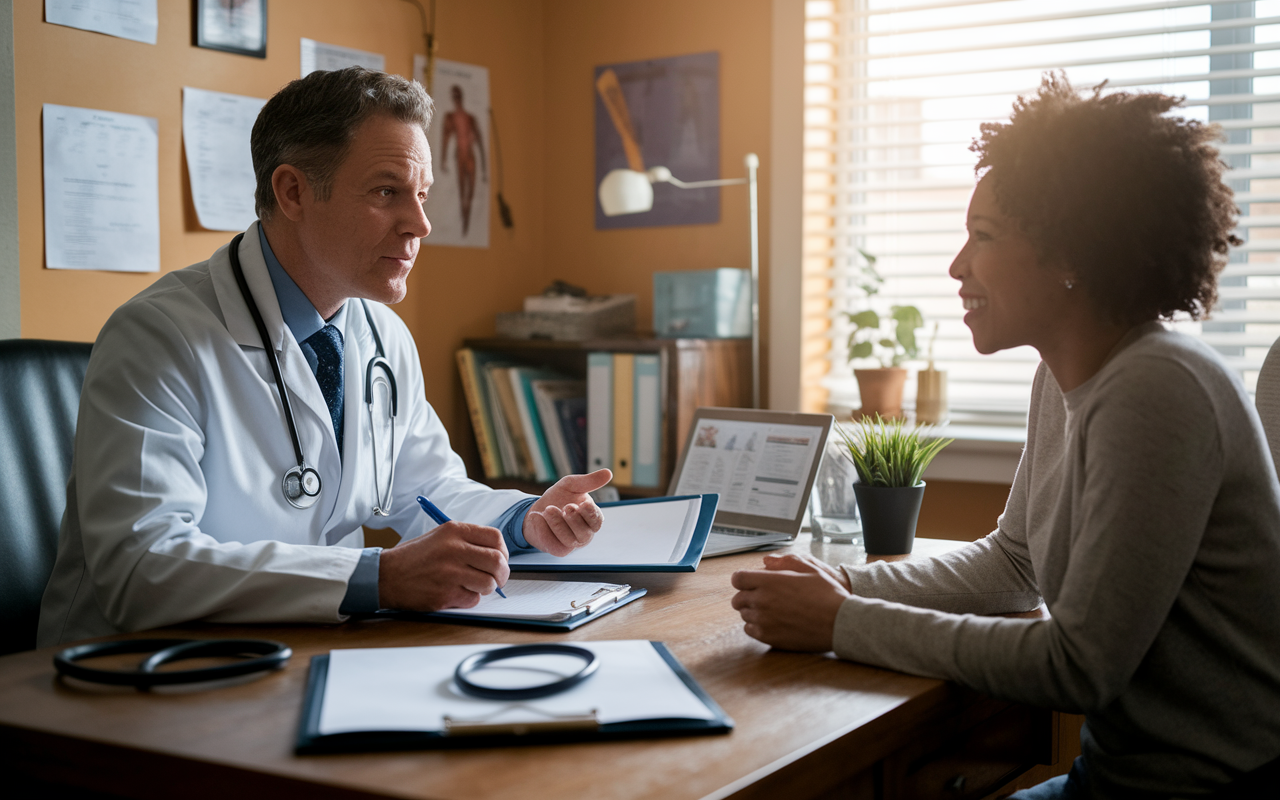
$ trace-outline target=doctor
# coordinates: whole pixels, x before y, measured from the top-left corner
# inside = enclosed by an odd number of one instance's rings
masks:
[[[40,646],[198,619],[225,622],[340,622],[346,615],[384,607],[423,610],[469,606],[507,581],[509,552],[536,549],[562,556],[590,541],[602,518],[587,494],[610,480],[608,471],[563,478],[540,498],[472,483],[429,402],[414,341],[399,318],[382,304],[401,301],[421,240],[431,229],[422,207],[433,178],[426,136],[433,105],[420,86],[395,76],[355,68],[312,74],[289,84],[265,105],[251,133],[259,221],[205,262],[166,275],[112,314],[96,342],[85,381],[57,560],[41,606]],[[394,529],[403,541],[393,549],[364,548],[362,526]],[[436,526],[414,500],[424,493],[455,521]]]

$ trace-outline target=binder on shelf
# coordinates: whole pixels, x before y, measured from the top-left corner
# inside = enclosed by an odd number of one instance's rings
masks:
[[[555,632],[568,632],[624,606],[644,596],[648,590],[633,588],[629,585],[588,581],[511,579],[504,588],[507,598],[500,597],[495,593],[482,597],[478,605],[468,609],[452,609],[436,612],[415,612],[392,610],[378,611],[372,617]]]
[[[436,687],[452,686],[454,669],[462,660],[477,653],[502,648],[501,643],[335,650],[311,659],[295,750],[298,755],[349,752],[495,746],[727,733],[735,724],[661,642],[627,640],[576,642],[596,655],[601,665],[591,677],[557,695],[518,702],[480,699]],[[555,656],[527,656],[525,662],[541,667],[534,659],[551,659]],[[543,661],[553,675],[562,666],[552,661]]]
[[[508,561],[511,572],[691,572],[697,569],[711,528],[719,498],[719,494],[704,494],[599,503],[604,518],[600,529],[589,544],[561,558],[542,552],[522,553],[511,556]]]
[[[613,431],[612,439],[613,459],[613,477],[616,484],[627,486],[633,483],[634,391],[634,355],[629,353],[614,353],[613,358]]]
[[[499,478],[505,474],[494,427],[487,384],[478,368],[487,360],[495,357],[489,354],[478,353],[467,347],[455,352],[465,397],[482,464],[486,477]]]
[[[587,458],[588,472],[604,468],[613,468],[612,440],[613,420],[613,357],[611,353],[595,352],[588,354],[587,385]]]
[[[633,463],[631,485],[639,487],[659,487],[659,470],[661,446],[662,416],[660,355],[655,354],[638,354],[634,356]]]

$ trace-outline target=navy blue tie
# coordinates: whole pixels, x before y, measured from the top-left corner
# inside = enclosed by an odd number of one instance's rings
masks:
[[[344,395],[343,342],[342,333],[334,325],[327,325],[304,341],[315,353],[317,358],[316,377],[330,413],[340,456],[343,451],[343,417]]]

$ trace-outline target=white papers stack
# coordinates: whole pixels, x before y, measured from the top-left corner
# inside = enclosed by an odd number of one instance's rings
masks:
[[[504,587],[507,597],[503,598],[495,593],[484,596],[475,607],[464,609],[446,609],[438,613],[461,616],[482,616],[521,620],[563,621],[587,612],[591,604],[613,598],[620,600],[630,592],[629,585],[583,581],[510,580]]]
[[[589,565],[612,566],[669,564],[678,563],[684,558],[697,525],[702,497],[606,506],[601,508],[604,518],[601,528],[590,544],[560,558],[541,552],[514,555],[510,560],[510,564],[524,567],[530,565]]]
[[[453,673],[459,663],[471,654],[504,646],[495,644],[336,650],[331,652],[319,724],[320,735],[370,731],[443,731],[445,715],[457,720],[499,723],[542,722],[554,717],[589,714],[594,708],[599,724],[655,719],[712,720],[716,715],[695,695],[647,640],[574,643],[595,652],[602,662],[596,674],[567,691],[549,697],[512,703],[475,698],[462,694],[453,683]],[[549,673],[571,675],[581,667],[581,661],[563,656],[535,656],[504,663],[503,668],[486,670],[485,683],[515,687],[547,683]]]

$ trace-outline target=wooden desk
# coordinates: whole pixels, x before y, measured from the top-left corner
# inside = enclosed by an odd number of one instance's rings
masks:
[[[134,797],[159,798],[405,798],[536,800],[555,798],[875,798],[982,797],[1035,763],[1055,761],[1050,713],[995,701],[948,683],[838,661],[833,656],[775,652],[746,636],[730,604],[732,571],[761,563],[759,553],[706,559],[695,574],[646,574],[631,578],[650,595],[570,634],[547,634],[434,624],[381,621],[329,626],[186,626],[165,630],[164,635],[271,638],[287,642],[296,653],[286,670],[217,691],[140,693],[130,690],[67,685],[54,679],[52,648],[0,657],[0,757],[6,781],[32,779]],[[292,751],[309,657],[335,648],[605,639],[662,639],[738,725],[730,735],[552,746],[298,757]],[[917,551],[948,547],[923,540]],[[807,536],[795,547],[808,550]]]

